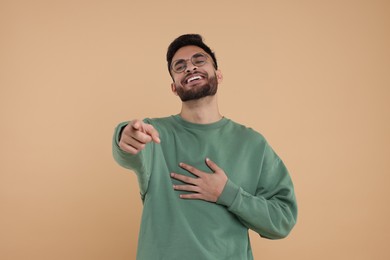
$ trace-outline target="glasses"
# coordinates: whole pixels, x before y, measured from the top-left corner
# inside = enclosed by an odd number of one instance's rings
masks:
[[[172,63],[171,68],[174,72],[179,73],[180,73],[186,70],[188,61],[190,60],[193,65],[197,67],[200,67],[206,64],[207,62],[208,57],[206,54],[202,53],[195,53],[191,58],[186,60],[182,59],[177,60]]]

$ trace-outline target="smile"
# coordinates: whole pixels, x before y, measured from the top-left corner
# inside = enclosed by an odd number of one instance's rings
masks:
[[[191,77],[187,79],[186,83],[188,83],[198,80],[202,79],[202,77],[198,75]]]

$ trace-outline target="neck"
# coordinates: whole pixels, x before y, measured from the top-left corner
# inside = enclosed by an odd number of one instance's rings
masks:
[[[182,107],[180,115],[183,119],[192,123],[203,124],[208,124],[216,122],[222,119],[222,115],[220,114],[217,102],[217,96],[216,95],[212,96],[208,96],[197,100],[193,100],[187,101],[182,103]]]

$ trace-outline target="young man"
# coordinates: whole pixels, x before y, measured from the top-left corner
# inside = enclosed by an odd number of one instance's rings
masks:
[[[182,100],[182,108],[180,114],[164,118],[137,120],[120,124],[116,129],[113,141],[113,156],[120,165],[134,171],[137,175],[143,204],[143,212],[138,244],[137,259],[142,260],[156,259],[179,260],[240,260],[253,259],[248,233],[248,229],[252,229],[263,237],[271,239],[277,239],[286,237],[296,223],[297,209],[292,181],[284,164],[260,134],[221,115],[217,103],[217,88],[223,77],[214,54],[199,35],[181,35],[170,44],[167,54],[168,68],[173,81],[171,86],[172,92]]]

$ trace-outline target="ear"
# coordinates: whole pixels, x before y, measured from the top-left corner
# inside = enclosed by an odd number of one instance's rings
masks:
[[[216,75],[218,83],[222,83],[223,79],[223,75],[221,71],[220,70],[216,70]]]
[[[177,96],[178,96],[176,86],[174,82],[172,82],[171,85],[171,89],[173,93]]]

